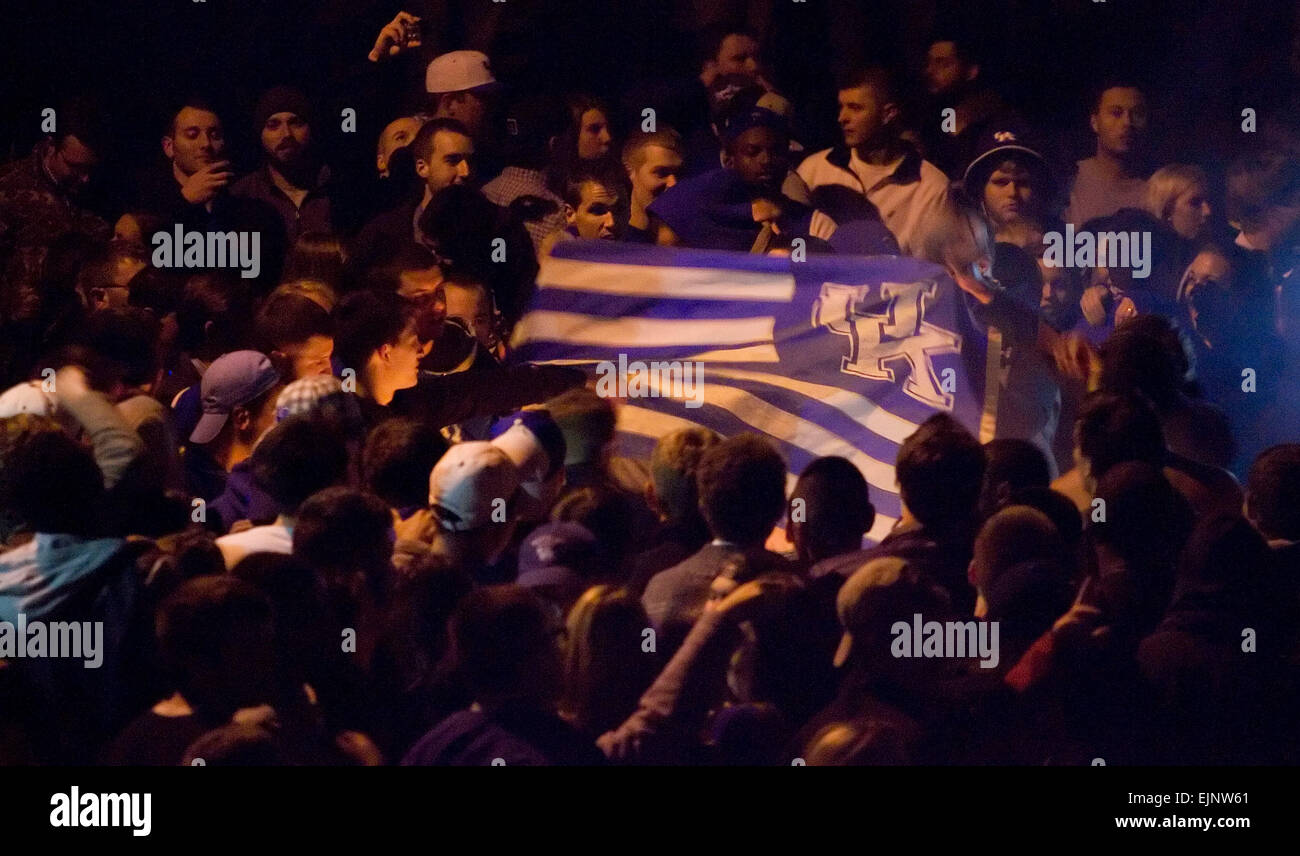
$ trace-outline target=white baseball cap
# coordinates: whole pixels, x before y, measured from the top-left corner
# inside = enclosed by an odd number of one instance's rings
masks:
[[[426,70],[426,92],[435,94],[464,91],[496,86],[498,82],[491,71],[488,57],[481,52],[468,50],[459,50],[443,54],[431,60]]]
[[[42,381],[31,381],[18,384],[0,394],[0,418],[8,418],[23,413],[30,413],[36,415],[52,415],[57,409],[56,404],[52,397],[43,390]]]
[[[442,528],[454,531],[466,531],[479,528],[494,522],[493,515],[504,500],[507,510],[519,487],[520,473],[505,451],[491,443],[483,441],[471,441],[454,444],[434,466],[430,474],[429,502]]]

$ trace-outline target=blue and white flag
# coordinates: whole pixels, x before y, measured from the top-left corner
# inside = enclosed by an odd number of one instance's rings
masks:
[[[725,435],[757,431],[777,443],[793,477],[816,457],[839,454],[859,466],[869,485],[878,517],[869,538],[881,539],[901,514],[893,466],[901,443],[931,414],[946,410],[983,439],[993,437],[996,401],[985,402],[986,385],[996,397],[997,379],[984,377],[989,341],[972,320],[961,292],[939,266],[906,257],[808,256],[803,262],[775,256],[584,241],[561,243],[541,265],[536,296],[512,338],[516,359],[589,368],[599,393],[619,398],[620,452],[647,458],[657,439],[679,428],[700,424]]]

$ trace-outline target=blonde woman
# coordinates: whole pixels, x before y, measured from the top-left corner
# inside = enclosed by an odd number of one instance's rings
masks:
[[[1146,206],[1149,213],[1166,223],[1181,237],[1187,240],[1205,239],[1209,230],[1210,218],[1213,212],[1208,200],[1208,180],[1204,171],[1195,165],[1172,164],[1163,167],[1152,174],[1147,183]]]

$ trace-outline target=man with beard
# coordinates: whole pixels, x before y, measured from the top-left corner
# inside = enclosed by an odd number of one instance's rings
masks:
[[[928,50],[923,74],[926,89],[930,99],[923,128],[926,158],[955,180],[976,153],[972,150],[991,118],[1005,112],[1006,108],[999,96],[988,87],[981,76],[981,66],[969,42],[950,36],[944,36],[932,42]],[[951,121],[945,121],[945,112],[950,109],[954,112],[946,115]]]
[[[306,98],[297,90],[281,86],[267,91],[260,98],[255,111],[255,123],[259,131],[264,158],[264,166],[236,182],[231,191],[234,196],[256,200],[275,210],[284,225],[285,235],[290,244],[300,235],[309,232],[333,232],[333,220],[329,168],[321,164],[312,141],[311,110]]]

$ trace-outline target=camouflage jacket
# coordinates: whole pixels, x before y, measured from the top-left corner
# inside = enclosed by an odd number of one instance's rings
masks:
[[[99,216],[81,207],[52,180],[42,164],[42,155],[48,143],[40,143],[27,158],[0,167],[0,280],[7,290],[23,284],[32,285],[39,279],[49,247],[60,236],[69,232],[79,232],[94,238],[108,240],[111,236],[111,226]]]

